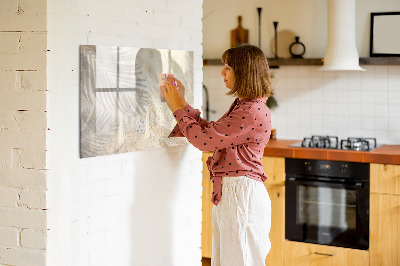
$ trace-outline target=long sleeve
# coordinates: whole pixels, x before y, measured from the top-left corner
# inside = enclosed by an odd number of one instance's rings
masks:
[[[257,122],[254,116],[249,109],[236,108],[232,110],[229,115],[224,116],[217,122],[212,122],[205,126],[201,124],[192,117],[188,115],[183,109],[176,110],[174,114],[179,126],[180,132],[188,139],[191,144],[202,151],[209,151],[217,149],[220,149],[237,146],[254,140],[250,131],[254,131],[256,123]]]
[[[187,104],[184,110],[185,114],[197,121],[202,127],[204,127],[208,126],[209,122],[206,120],[200,117],[200,112],[198,109],[194,109],[193,107],[188,104]],[[177,124],[172,131],[168,137],[185,137],[180,130],[178,122]]]

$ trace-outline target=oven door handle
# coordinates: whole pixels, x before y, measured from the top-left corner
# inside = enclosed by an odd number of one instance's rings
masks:
[[[360,189],[363,187],[363,183],[361,182],[355,182],[357,183],[351,182],[352,183],[346,182],[328,181],[314,180],[316,181],[305,180],[302,178],[293,177],[289,177],[288,176],[287,181],[291,182],[295,182],[306,185],[314,185],[312,186],[321,185],[321,184],[326,186],[330,184],[335,185],[339,185],[348,188],[356,189]]]

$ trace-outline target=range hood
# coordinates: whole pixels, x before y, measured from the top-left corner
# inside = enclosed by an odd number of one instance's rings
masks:
[[[355,6],[356,8],[355,0],[328,0],[328,42],[324,57],[323,65],[319,70],[326,71],[334,71],[347,70],[366,71],[359,66],[359,57],[356,46],[356,21],[355,17],[356,13]]]

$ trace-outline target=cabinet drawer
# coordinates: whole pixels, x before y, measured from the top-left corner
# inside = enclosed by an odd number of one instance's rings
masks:
[[[285,266],[315,266],[319,265],[330,266],[338,266],[336,265],[345,266],[347,265],[352,266],[362,266],[369,265],[369,255],[368,251],[336,247],[312,244],[289,241],[285,241],[285,249],[284,253],[285,261]]]

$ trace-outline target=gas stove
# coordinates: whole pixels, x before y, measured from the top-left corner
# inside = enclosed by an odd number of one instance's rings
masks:
[[[314,135],[310,137],[305,137],[302,142],[297,143],[288,145],[294,147],[311,148],[334,149],[346,150],[365,151],[370,151],[382,145],[377,145],[376,138],[350,137],[346,139],[341,139],[340,142],[338,136],[324,136]]]

